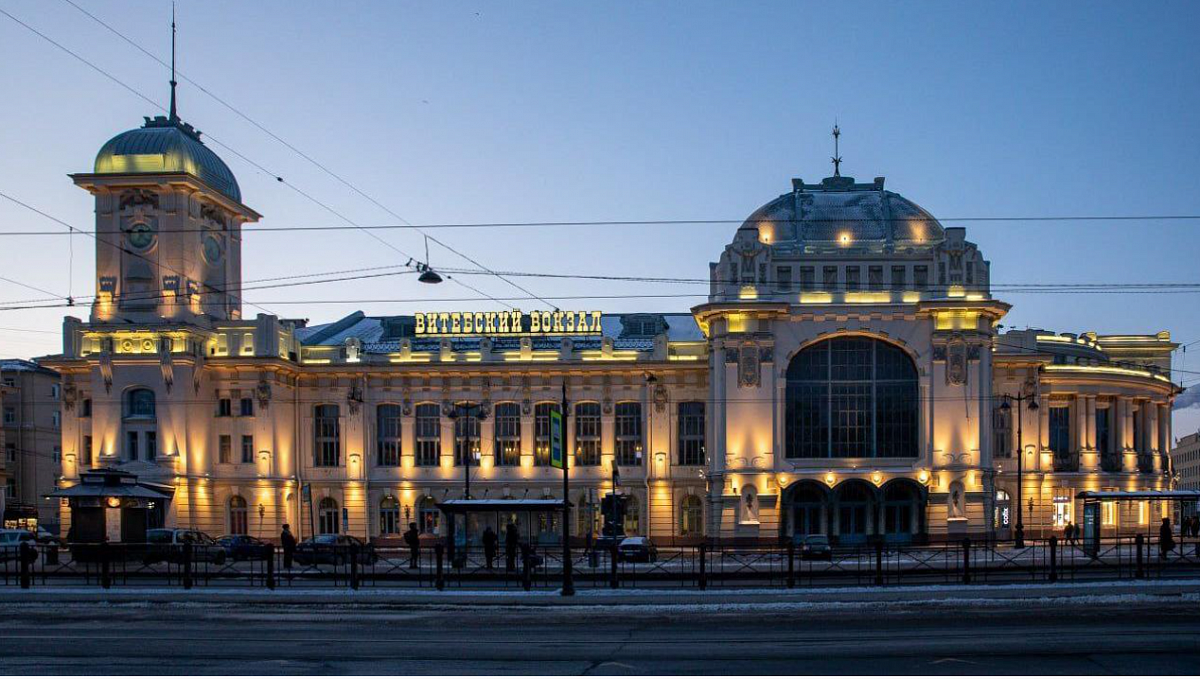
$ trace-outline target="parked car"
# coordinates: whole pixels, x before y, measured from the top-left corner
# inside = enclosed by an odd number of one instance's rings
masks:
[[[592,547],[594,550],[607,553],[611,550],[613,546],[619,546],[622,541],[627,537],[623,532],[615,535],[600,535],[595,538]]]
[[[5,529],[0,531],[0,561],[14,561],[18,559],[20,554],[20,547],[21,543],[28,543],[32,546],[36,546],[36,536],[30,531],[22,529]]]
[[[647,537],[634,536],[625,538],[618,544],[618,560],[629,562],[651,563],[657,561],[657,550]]]
[[[39,526],[36,535],[36,539],[38,543],[46,546],[52,545],[58,547],[63,547],[63,540],[56,534],[49,531]]]
[[[800,542],[800,550],[801,558],[805,560],[832,560],[832,547],[828,537],[824,535],[808,535]]]
[[[302,565],[326,564],[343,565],[350,563],[351,554],[357,551],[358,556],[357,561],[362,564],[375,564],[379,558],[373,546],[353,536],[330,534],[323,534],[305,540],[298,544],[294,553],[295,562]]]
[[[252,536],[240,534],[232,534],[219,537],[216,542],[224,548],[227,558],[233,561],[252,561],[269,559],[274,553],[274,547]]]
[[[208,535],[200,531],[181,529],[152,529],[147,531],[147,549],[142,561],[147,565],[164,561],[172,563],[184,563],[184,545],[192,544],[192,562],[209,562],[219,565],[225,563],[227,558],[225,549]]]

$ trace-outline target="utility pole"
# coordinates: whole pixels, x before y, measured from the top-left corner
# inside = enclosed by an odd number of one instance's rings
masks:
[[[1029,400],[1028,411],[1037,412],[1038,404],[1033,394],[1021,393],[1015,396],[1011,395],[1005,395],[1001,408],[1006,414],[1011,412],[1010,400],[1017,402],[1018,446],[1017,469],[1017,490],[1016,507],[1017,511],[1015,531],[1014,547],[1020,549],[1025,547],[1022,508],[1023,474],[1023,460],[1025,452],[1023,442],[1023,410],[1022,406],[1025,401]]]
[[[573,580],[570,545],[570,508],[569,461],[570,457],[567,453],[565,444],[568,407],[566,375],[563,375],[561,398],[562,421],[561,434],[562,440],[563,500],[562,533],[562,555],[563,569],[562,596],[572,596],[576,593]]]

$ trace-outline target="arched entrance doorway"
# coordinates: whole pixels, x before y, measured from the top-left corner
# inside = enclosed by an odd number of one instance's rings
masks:
[[[788,510],[786,515],[789,523],[786,528],[786,533],[796,539],[802,539],[807,535],[827,534],[829,525],[829,492],[826,486],[811,480],[803,480],[790,485],[785,496],[785,504]]]
[[[924,534],[925,496],[924,489],[909,479],[896,479],[883,486],[883,504],[882,531],[885,541],[891,543],[911,543],[919,536]]]
[[[875,488],[863,480],[849,480],[837,486],[834,490],[834,496],[837,508],[835,528],[832,532],[840,544],[861,544],[866,542],[869,536],[876,533],[876,514],[877,498]]]

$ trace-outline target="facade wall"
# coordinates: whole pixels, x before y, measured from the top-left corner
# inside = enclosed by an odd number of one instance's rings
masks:
[[[61,410],[58,375],[29,361],[0,361],[0,380],[5,386],[0,395],[0,425],[3,429],[3,439],[0,443],[5,462],[4,479],[7,503],[10,507],[15,504],[36,508],[39,523],[53,528],[58,522],[58,503],[42,497],[56,488],[60,467],[63,420]]]

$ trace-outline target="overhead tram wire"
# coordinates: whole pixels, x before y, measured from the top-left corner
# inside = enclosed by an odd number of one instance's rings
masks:
[[[151,105],[165,113],[168,109],[156,101],[97,66],[75,52],[1,8],[0,13],[6,16],[33,33]],[[272,177],[295,192],[350,224],[350,228],[361,228],[354,222],[323,202],[284,179],[281,175],[270,170],[219,140],[211,134],[205,133],[208,140],[233,154],[262,173]],[[406,253],[385,240],[368,231],[363,231],[386,246],[412,261],[419,259]],[[496,300],[486,293],[469,284],[448,276],[455,283],[489,299]],[[92,237],[96,239],[96,234],[92,233]]]
[[[180,77],[231,111],[317,168],[393,217],[411,227],[410,222],[355,185],[312,157],[274,133],[260,123],[192,79],[178,72]],[[63,0],[164,67],[168,64],[127,36],[70,0]],[[424,233],[420,227],[413,227],[420,233],[444,248],[473,264],[485,270],[490,269],[477,260],[437,238]],[[501,275],[492,272],[498,279],[527,294],[537,297],[535,293]],[[490,296],[459,281],[458,283],[486,297]],[[337,215],[349,223],[357,225],[343,216]],[[557,309],[556,305],[543,301],[550,307]],[[282,177],[276,176],[277,181],[283,182]],[[213,139],[224,148],[229,148]],[[334,213],[338,213],[321,204]],[[390,247],[391,245],[377,238]],[[405,257],[413,258],[405,253]],[[172,73],[176,72],[172,66]],[[428,266],[430,262],[423,262]]]

